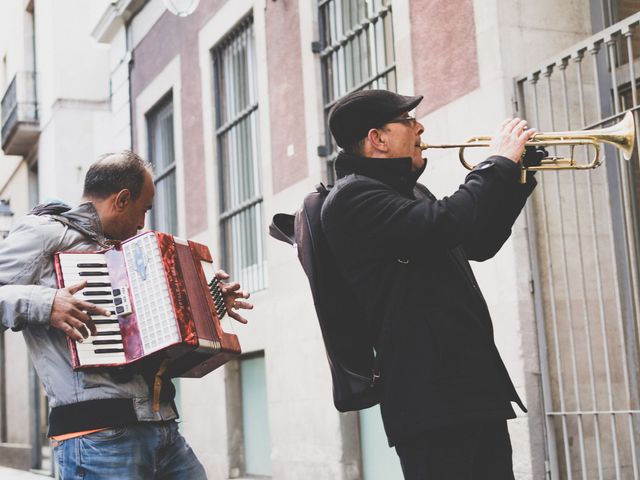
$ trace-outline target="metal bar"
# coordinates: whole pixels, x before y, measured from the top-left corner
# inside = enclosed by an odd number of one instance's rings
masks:
[[[637,83],[635,72],[635,61],[633,53],[633,46],[632,37],[633,35],[631,30],[628,26],[626,30],[622,29],[622,34],[626,40],[628,58],[629,72],[629,81],[631,86],[632,98],[632,106],[634,107],[638,106]]]
[[[552,336],[553,340],[555,358],[555,362],[558,378],[559,398],[561,410],[565,410],[565,403],[563,374],[562,363],[559,353],[560,349],[559,344],[559,340],[556,303],[554,295],[550,295],[551,309]],[[549,285],[549,291],[554,292],[554,283],[551,266],[552,266],[550,243],[549,230],[546,226],[548,225],[548,215],[546,203],[545,187],[545,183],[542,178],[539,184],[539,189],[542,207],[542,224],[545,226],[544,231],[544,244],[548,252],[546,264],[547,278]],[[572,472],[567,427],[566,416],[561,416],[561,423],[563,434],[563,443],[565,454],[565,463],[569,480],[572,480]],[[537,90],[538,75],[534,74],[531,83],[533,88],[535,123],[539,124],[540,117],[539,112],[539,106]]]
[[[597,407],[596,382],[593,361],[593,353],[591,333],[590,329],[591,321],[589,312],[590,310],[587,306],[586,279],[583,260],[584,252],[581,229],[576,183],[575,172],[571,172],[571,197],[573,200],[573,204],[576,222],[576,228],[578,241],[577,245],[578,249],[576,257],[577,257],[580,280],[580,291],[582,299],[582,316],[585,320],[584,324],[587,341],[587,356],[589,376],[589,381],[591,389],[591,402],[596,411]],[[566,74],[567,60],[560,66],[563,97],[563,103],[565,118],[565,126],[567,130],[571,130],[570,112]],[[604,479],[602,460],[602,451],[598,416],[594,415],[594,429],[596,448],[596,458],[599,478]],[[580,416],[580,421],[584,417]],[[564,233],[562,235],[564,239]]]
[[[599,43],[626,28],[632,28],[640,23],[640,11],[615,24],[601,31],[563,51],[557,55],[542,62],[530,70],[531,72],[542,71],[549,65],[561,62],[562,59],[569,58],[574,58],[577,52],[588,50]],[[517,78],[517,82],[527,80],[527,76]]]
[[[566,293],[566,312],[569,324],[569,336],[574,393],[578,410],[581,410],[581,404],[575,343],[574,334],[574,325],[573,312],[571,298],[571,291],[569,287],[569,276],[566,251],[566,245],[564,227],[563,209],[559,207],[558,211],[560,218],[560,240],[561,244],[560,253],[564,289]],[[553,70],[553,66],[549,66],[543,75],[546,79],[547,89],[547,96],[550,119],[550,128],[555,131],[555,126],[551,77]],[[578,416],[578,425],[580,461],[582,476],[585,480],[587,475],[582,416]],[[559,179],[560,175],[557,171],[554,176],[556,189],[557,201],[556,205],[562,205],[562,200],[560,194],[561,189]]]
[[[630,386],[631,378],[629,374],[637,375],[637,363],[632,360],[637,357],[636,340],[636,334],[633,327],[633,317],[638,318],[640,311],[640,300],[637,294],[637,288],[639,284],[637,266],[635,230],[634,226],[632,194],[629,190],[631,181],[627,162],[622,162],[618,170],[623,202],[625,245],[626,253],[629,260],[629,271],[631,278],[631,287],[630,292],[635,315],[632,315],[628,322],[624,322],[624,317],[620,316],[620,342],[625,345],[624,356],[625,360],[623,363],[625,391],[628,404],[633,402]],[[616,34],[612,34],[607,40],[607,49],[613,93],[613,102],[616,114],[621,110],[620,98],[616,73]],[[637,474],[637,466],[636,449],[632,419],[628,418],[632,457],[634,469],[634,474]],[[617,151],[618,161],[622,157]],[[628,367],[627,362],[631,362],[631,368]],[[633,385],[637,387],[637,380]]]
[[[612,445],[614,457],[614,463],[616,475],[616,479],[620,480],[620,462],[618,450],[617,431],[617,427],[614,414],[610,419],[610,423],[612,434]],[[595,89],[596,92],[600,92],[600,72],[599,72],[597,56],[600,47],[598,43],[594,43],[588,51],[593,61]],[[596,94],[598,117],[602,118],[602,106],[600,94]],[[610,409],[614,408],[612,385],[611,383],[608,392],[608,397]],[[615,251],[615,246],[613,245],[612,251]],[[608,368],[607,370],[607,375],[610,375]],[[622,316],[622,312],[620,309],[620,317]]]
[[[640,410],[628,409],[600,409],[596,410],[586,410],[548,411],[547,414],[553,416],[568,416],[591,415],[612,415],[627,414],[631,415],[636,414],[640,414]]]
[[[613,97],[614,109],[615,113],[619,113],[621,109],[619,92],[618,91],[618,87],[616,71],[617,65],[616,43],[615,36],[611,35],[606,41],[607,49],[607,55],[609,63],[609,69],[611,77],[611,82],[613,89]]]
[[[541,283],[540,260],[538,255],[539,241],[535,233],[536,229],[532,202],[527,202],[525,206],[525,216],[527,227],[529,243],[529,251],[532,279],[535,294],[533,297],[540,367],[541,371],[540,377],[542,386],[541,393],[543,407],[544,429],[547,462],[548,468],[546,472],[547,480],[558,479],[560,475],[557,452],[557,443],[553,419],[545,412],[553,410],[552,391],[550,380],[550,373],[546,332],[544,317],[544,307],[541,293]],[[524,82],[516,83],[517,101],[519,108],[516,116],[523,118],[527,116],[524,99]],[[536,125],[539,117],[536,104],[535,119]]]
[[[349,24],[349,29],[341,28],[331,40],[331,42],[327,43],[319,54],[321,58],[329,56],[341,47],[353,41],[353,38],[356,34],[356,28],[365,28],[385,17],[391,10],[391,5],[382,8],[371,16],[364,18],[357,23]],[[344,16],[340,15],[339,25],[344,26]],[[338,10],[342,13],[342,9]]]
[[[383,77],[395,69],[395,63],[392,64],[383,69],[381,72],[374,76],[357,85],[353,88],[346,92],[345,92],[343,96],[353,92],[357,91]],[[325,105],[325,110],[330,110],[333,106],[340,99],[336,97],[336,99]]]
[[[603,289],[602,284],[601,258],[597,232],[596,229],[595,204],[593,196],[593,190],[592,171],[587,171],[587,180],[588,210],[590,213],[590,218],[591,236],[593,244],[593,251],[595,255],[595,262],[596,284],[600,325],[600,332],[603,342],[603,351],[605,366],[605,374],[610,408],[613,408],[612,392],[611,368],[609,362],[608,339]],[[579,102],[581,118],[581,124],[586,124],[585,110],[584,105],[584,95],[582,73],[582,55],[576,61],[578,78],[579,98]],[[595,424],[599,431],[599,416],[595,415]],[[619,301],[617,301],[618,311],[620,314]],[[616,294],[615,299],[620,300]]]

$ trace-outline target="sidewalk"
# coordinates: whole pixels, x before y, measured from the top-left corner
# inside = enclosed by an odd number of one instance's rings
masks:
[[[0,467],[0,480],[48,480],[52,478],[47,476],[37,474],[26,471],[13,469],[4,467]]]

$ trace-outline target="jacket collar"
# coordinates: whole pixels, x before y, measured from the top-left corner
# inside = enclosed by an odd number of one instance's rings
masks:
[[[336,159],[335,166],[337,177],[341,178],[353,173],[369,177],[385,183],[404,195],[412,196],[412,191],[416,184],[417,180],[424,170],[423,168],[414,173],[411,168],[412,164],[411,158],[407,157],[399,158],[373,158],[354,155],[341,151]]]
[[[100,218],[96,209],[92,202],[85,202],[74,208],[60,201],[54,201],[47,203],[38,205],[31,210],[30,214],[35,215],[51,215],[63,217],[74,224],[80,227],[93,237],[95,238],[98,243],[105,245],[110,245],[116,243],[106,238]]]
[[[84,228],[92,232],[96,233],[99,238],[106,239],[101,221],[97,211],[93,203],[91,202],[85,202],[74,208],[62,214],[62,215]]]

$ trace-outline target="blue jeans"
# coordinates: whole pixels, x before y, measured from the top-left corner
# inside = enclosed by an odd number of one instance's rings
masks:
[[[180,479],[191,480],[206,480],[206,475],[203,467],[178,430],[178,424],[174,421],[168,422],[143,422],[133,425],[105,430],[59,442],[54,448],[54,454],[61,480],[74,480],[78,479],[91,480],[176,480]]]

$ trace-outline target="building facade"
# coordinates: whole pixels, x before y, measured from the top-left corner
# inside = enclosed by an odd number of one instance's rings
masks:
[[[268,223],[275,212],[293,212],[317,182],[333,180],[332,163],[336,153],[326,125],[328,111],[341,96],[360,88],[387,88],[401,93],[426,95],[417,112],[429,143],[457,143],[478,134],[490,134],[505,117],[520,115],[542,131],[601,129],[616,124],[627,110],[638,116],[637,78],[640,73],[640,3],[636,0],[581,0],[573,2],[500,0],[203,0],[187,18],[170,14],[161,0],[43,1],[11,0],[0,5],[0,89],[3,93],[0,197],[16,217],[48,197],[77,202],[85,169],[101,153],[131,148],[153,163],[157,197],[148,227],[209,244],[217,263],[251,291],[256,310],[248,314],[250,325],[224,324],[241,338],[243,356],[202,379],[176,379],[182,430],[213,479],[238,478],[392,480],[401,476],[397,459],[386,445],[377,408],[342,415],[333,408],[328,366],[307,283],[293,250],[268,238]],[[640,478],[638,374],[638,163],[637,149],[627,163],[614,147],[606,147],[604,164],[596,170],[538,174],[540,185],[514,227],[512,237],[494,259],[473,266],[494,320],[497,345],[529,412],[510,422],[516,479]],[[46,405],[19,334],[6,332],[0,343],[0,464],[51,471],[47,463]],[[453,192],[465,177],[455,150],[428,152],[430,162],[421,180],[439,197]],[[585,162],[594,152],[579,146],[574,156]]]

